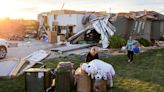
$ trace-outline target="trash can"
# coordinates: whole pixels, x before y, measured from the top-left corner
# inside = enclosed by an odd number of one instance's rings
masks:
[[[82,68],[78,68],[75,73],[76,77],[77,85],[77,92],[91,92],[91,87],[92,89],[91,84],[91,80],[87,73],[86,73],[82,70],[80,69]]]
[[[73,71],[73,64],[70,62],[60,62],[57,67],[56,70],[56,77],[55,81],[56,79],[55,83],[56,81],[55,86],[55,92],[72,92],[74,84]]]
[[[94,92],[106,92],[107,82],[107,80],[94,80],[93,89]]]
[[[31,68],[25,71],[25,92],[46,92],[46,89],[50,87],[52,82],[52,81],[50,77],[50,69],[40,68]]]

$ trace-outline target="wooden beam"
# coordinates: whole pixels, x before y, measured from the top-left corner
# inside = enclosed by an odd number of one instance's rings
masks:
[[[14,68],[12,72],[11,73],[12,78],[13,77],[17,76],[18,73],[23,66],[23,65],[27,63],[25,59],[21,59],[20,63],[15,67],[15,70]]]

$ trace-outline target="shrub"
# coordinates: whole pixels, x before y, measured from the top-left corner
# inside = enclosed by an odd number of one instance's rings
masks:
[[[158,40],[163,41],[164,41],[164,36],[161,36],[163,37],[159,37],[161,38]]]
[[[143,38],[139,38],[141,39],[137,39],[141,45],[142,45],[146,47],[152,45],[150,44],[152,43],[147,40]]]
[[[109,38],[110,47],[115,48],[120,48],[125,45],[126,45],[126,41],[123,37],[115,35]]]

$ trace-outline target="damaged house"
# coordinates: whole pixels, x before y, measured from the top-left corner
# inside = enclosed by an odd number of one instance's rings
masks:
[[[103,48],[106,48],[110,45],[109,44],[108,40],[110,36],[114,34],[115,30],[116,31],[114,26],[108,21],[110,17],[109,15],[108,17],[106,12],[90,12],[82,11],[64,10],[56,10],[54,11],[38,14],[39,27],[40,37],[42,39],[47,38],[48,42],[57,43],[66,41],[66,40],[71,43],[77,43],[80,41],[85,41],[88,43],[98,43],[100,40],[101,38],[101,41]]]
[[[129,35],[132,35],[136,37],[137,38],[144,38],[150,41],[150,40],[154,39],[152,40],[159,40],[162,36],[163,38],[164,32],[164,15],[161,14],[154,11],[141,11],[137,12],[123,13],[119,13],[114,17],[116,17],[115,22],[114,20],[113,24],[116,28],[117,30],[116,34],[121,35],[126,38],[128,38]]]
[[[78,32],[80,30],[84,29],[87,25],[88,22],[93,19],[97,17],[98,16],[104,16],[107,14],[104,12],[90,12],[82,11],[66,10],[55,10],[53,11],[41,13],[38,16],[39,26],[40,38],[45,35],[47,35],[49,43],[50,42],[54,42],[65,41],[63,40],[67,39]]]

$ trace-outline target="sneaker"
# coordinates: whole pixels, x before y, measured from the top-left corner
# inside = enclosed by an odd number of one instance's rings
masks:
[[[128,62],[129,63],[132,61],[129,59]]]

